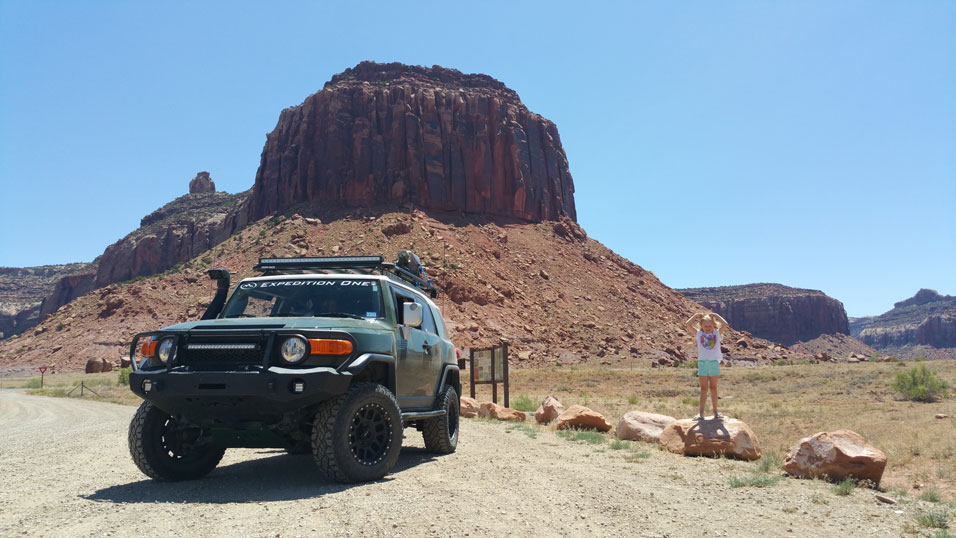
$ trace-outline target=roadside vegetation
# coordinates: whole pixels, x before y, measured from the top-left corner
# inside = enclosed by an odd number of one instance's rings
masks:
[[[33,395],[60,397],[80,398],[88,400],[108,402],[126,405],[138,405],[142,400],[131,392],[128,386],[128,377],[130,369],[123,369],[104,373],[88,374],[79,372],[50,374],[45,375],[43,379],[43,388],[40,388],[40,377],[20,378],[4,378],[0,384],[3,388],[13,388],[28,389],[27,393]]]
[[[889,462],[880,489],[917,496],[926,491],[938,492],[943,499],[953,499],[956,492],[956,399],[940,392],[935,402],[911,401],[896,389],[897,372],[910,378],[912,369],[926,368],[931,374],[917,373],[915,386],[926,385],[932,378],[949,387],[956,381],[956,361],[927,361],[914,365],[914,360],[884,363],[788,365],[755,368],[741,367],[723,368],[720,384],[720,409],[723,414],[746,421],[758,436],[765,459],[757,465],[777,468],[788,448],[802,438],[818,432],[846,428],[857,432],[886,454]],[[697,413],[699,386],[692,368],[619,368],[570,365],[511,371],[512,406],[519,404],[533,413],[525,399],[536,405],[548,394],[556,396],[565,406],[582,404],[604,415],[614,425],[627,411],[640,410],[686,419]],[[490,400],[490,386],[480,385],[476,389],[479,401]],[[741,476],[741,488],[748,481],[769,485],[769,479]],[[569,432],[569,440],[586,441]],[[656,450],[655,446],[641,444],[645,449]],[[614,443],[613,432],[605,443]],[[936,414],[949,416],[937,420]]]

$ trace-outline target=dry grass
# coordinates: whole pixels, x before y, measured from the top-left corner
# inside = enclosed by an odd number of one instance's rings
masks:
[[[105,373],[94,374],[74,373],[61,373],[44,376],[44,387],[39,389],[40,377],[6,378],[2,379],[2,388],[28,388],[28,394],[58,397],[66,397],[68,393],[82,382],[84,386],[82,398],[97,401],[101,401],[129,405],[138,405],[142,400],[130,391],[129,386],[118,384],[119,370]],[[69,397],[80,398],[81,389],[76,388]],[[92,392],[85,389],[90,388]]]
[[[858,432],[887,455],[889,463],[881,486],[911,492],[915,486],[938,489],[945,498],[954,498],[956,470],[956,431],[953,418],[935,419],[937,412],[956,417],[956,398],[947,398],[931,403],[904,401],[892,388],[896,373],[913,365],[905,363],[826,364],[764,367],[758,368],[724,368],[720,383],[720,409],[722,413],[746,421],[758,435],[763,452],[780,460],[790,446],[800,439],[818,432],[845,428]],[[642,410],[683,418],[697,414],[698,379],[690,369],[618,369],[584,366],[511,370],[511,401],[524,396],[537,403],[550,393],[566,405],[582,404],[602,413],[614,424],[629,410]],[[926,364],[952,385],[956,385],[956,361],[934,361]],[[481,401],[490,400],[490,386],[478,385],[477,395]]]

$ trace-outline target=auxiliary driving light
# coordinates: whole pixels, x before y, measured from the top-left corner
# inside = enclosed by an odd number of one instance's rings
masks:
[[[304,381],[300,380],[296,380],[295,382],[294,380],[292,387],[292,391],[295,393],[303,393],[305,385]]]
[[[144,379],[142,383],[142,388],[143,392],[147,393],[151,391],[152,387],[152,383],[150,379]]]

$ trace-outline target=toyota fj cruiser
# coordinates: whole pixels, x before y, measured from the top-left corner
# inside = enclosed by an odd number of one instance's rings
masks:
[[[422,432],[427,450],[437,453],[454,453],[458,440],[460,382],[455,349],[449,339],[439,310],[430,298],[438,295],[435,286],[425,277],[417,257],[404,251],[395,265],[378,257],[267,258],[255,267],[263,275],[242,280],[229,296],[229,273],[223,269],[210,269],[210,277],[218,282],[217,293],[201,319],[134,336],[129,350],[134,371],[129,376],[131,390],[144,399],[130,425],[128,439],[132,459],[143,473],[156,480],[182,480],[200,478],[214,469],[228,447],[283,448],[292,453],[311,453],[323,476],[342,483],[380,479],[392,469],[399,457],[404,427],[414,427]]]

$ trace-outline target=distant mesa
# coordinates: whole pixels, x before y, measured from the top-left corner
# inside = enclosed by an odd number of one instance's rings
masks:
[[[895,303],[893,309],[879,316],[854,319],[853,331],[861,341],[884,352],[895,353],[903,356],[923,354],[934,349],[947,349],[956,352],[956,296],[942,295],[932,289],[921,289],[911,298]]]
[[[487,74],[468,74],[438,66],[428,67],[363,62],[332,77],[325,87],[298,105],[283,110],[274,130],[268,134],[250,200],[251,221],[304,202],[333,207],[357,208],[411,203],[420,208],[516,218],[531,222],[576,218],[573,182],[556,124],[528,110],[515,92]]]
[[[747,331],[758,337],[780,343],[788,346],[801,341],[809,341],[826,334],[850,334],[847,316],[842,303],[818,290],[794,288],[778,284],[761,283],[736,286],[684,289],[678,290],[687,297],[725,317],[734,329]]]
[[[211,178],[209,172],[205,171],[201,171],[189,182],[189,194],[216,192],[215,182]]]

